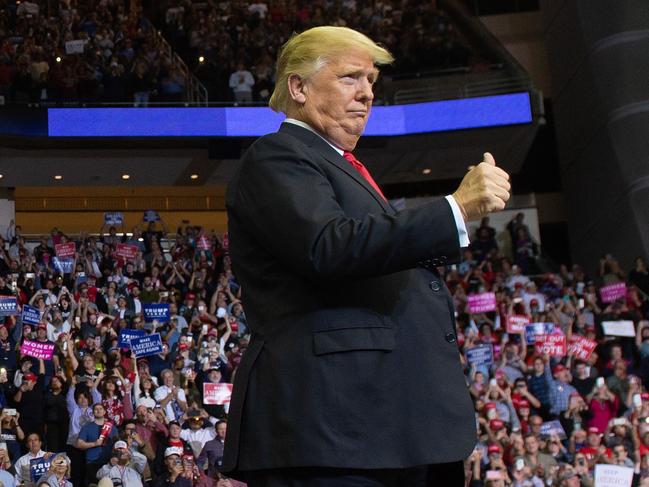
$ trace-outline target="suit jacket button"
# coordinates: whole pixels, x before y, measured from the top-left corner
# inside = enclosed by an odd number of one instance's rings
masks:
[[[446,341],[449,343],[454,343],[456,340],[455,334],[451,333],[447,333],[445,336]]]
[[[432,291],[436,292],[440,290],[441,289],[441,285],[440,282],[435,280],[430,282],[430,287]]]

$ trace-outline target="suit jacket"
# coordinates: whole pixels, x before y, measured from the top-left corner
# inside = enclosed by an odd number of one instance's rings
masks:
[[[455,336],[453,302],[435,267],[459,259],[460,252],[457,229],[450,206],[443,198],[417,208],[396,212],[349,163],[319,136],[295,124],[284,123],[278,132],[258,139],[245,154],[240,168],[228,187],[226,200],[233,271],[242,285],[244,305],[253,336],[235,377],[223,463],[224,472],[300,466],[355,468],[401,468],[424,464],[455,461],[469,456],[476,441],[474,412],[461,367]]]

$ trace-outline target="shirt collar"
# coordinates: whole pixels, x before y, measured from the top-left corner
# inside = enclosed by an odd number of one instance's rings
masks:
[[[293,124],[301,127],[314,133],[324,140],[328,144],[338,153],[342,156],[344,152],[343,150],[334,145],[320,134],[308,124],[302,121],[287,117],[284,122]]]

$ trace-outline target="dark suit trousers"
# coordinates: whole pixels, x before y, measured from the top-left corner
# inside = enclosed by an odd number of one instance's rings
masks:
[[[400,469],[364,470],[328,468],[297,468],[275,469],[244,472],[248,487],[464,487],[465,482],[463,461]]]

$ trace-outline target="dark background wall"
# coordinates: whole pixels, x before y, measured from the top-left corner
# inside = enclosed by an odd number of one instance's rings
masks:
[[[585,263],[589,269],[594,269],[598,259],[606,253],[613,253],[627,269],[636,255],[649,256],[649,2],[641,0],[542,0],[542,9],[544,16],[546,42],[552,75],[552,95],[562,180],[567,204],[572,261]]]

